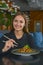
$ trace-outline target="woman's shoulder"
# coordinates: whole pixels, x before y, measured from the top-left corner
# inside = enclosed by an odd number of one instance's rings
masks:
[[[33,36],[29,33],[25,33],[27,36],[31,37]]]
[[[7,33],[3,35],[10,36],[14,34],[13,31],[10,31]]]
[[[28,38],[32,39],[34,37],[29,33],[25,33],[27,37]]]
[[[6,38],[13,38],[14,34],[13,31],[11,31],[7,33],[2,35],[1,39],[0,37],[0,42],[2,42],[2,40],[9,40]]]

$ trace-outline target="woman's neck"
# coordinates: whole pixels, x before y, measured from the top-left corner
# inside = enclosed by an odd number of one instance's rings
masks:
[[[17,39],[20,39],[23,35],[24,34],[23,31],[14,31],[14,33]]]

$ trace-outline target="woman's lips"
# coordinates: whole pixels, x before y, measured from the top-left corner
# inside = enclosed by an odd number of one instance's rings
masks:
[[[16,25],[15,26],[15,27],[19,28],[23,26]]]

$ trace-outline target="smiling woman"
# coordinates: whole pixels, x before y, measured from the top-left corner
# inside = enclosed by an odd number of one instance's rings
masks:
[[[15,49],[20,48],[27,44],[32,48],[34,48],[34,41],[33,37],[29,34],[28,27],[28,22],[26,18],[24,13],[20,12],[17,12],[15,16],[13,18],[12,22],[12,26],[13,26],[11,31],[9,33],[5,34],[9,39],[5,38],[4,35],[1,37],[0,42],[0,53],[4,53],[9,52],[7,53],[11,52],[12,49],[15,48],[13,49],[17,48]],[[18,44],[17,46],[14,42],[18,43]],[[7,42],[2,42],[2,41],[6,41]]]

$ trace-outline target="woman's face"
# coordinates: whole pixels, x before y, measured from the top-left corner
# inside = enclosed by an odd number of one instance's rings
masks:
[[[20,15],[19,15],[15,17],[13,21],[13,26],[16,31],[22,31],[25,25],[25,21],[23,17]]]

